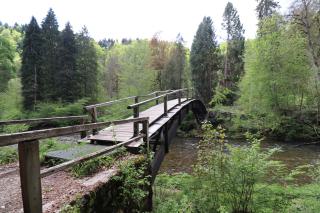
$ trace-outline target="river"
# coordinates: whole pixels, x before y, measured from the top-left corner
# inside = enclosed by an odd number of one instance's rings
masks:
[[[200,139],[198,138],[187,138],[175,137],[171,143],[170,148],[170,152],[165,156],[165,160],[163,161],[160,169],[160,173],[167,173],[171,174],[179,172],[183,172],[192,173],[192,165],[195,163],[197,155],[197,144]],[[262,142],[262,148],[270,148],[279,147],[282,151],[274,155],[273,159],[282,161],[289,169],[295,168],[297,166],[309,164],[314,164],[318,160],[320,160],[320,145],[310,145],[296,146],[300,143],[286,143],[278,141],[272,140],[267,140]],[[246,142],[243,140],[229,140],[228,144],[229,143],[238,146],[244,145]],[[299,182],[304,182],[304,177]],[[306,178],[305,182],[308,182],[308,178]]]

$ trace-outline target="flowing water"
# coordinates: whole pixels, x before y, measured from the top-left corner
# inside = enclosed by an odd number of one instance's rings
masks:
[[[197,144],[200,139],[198,138],[187,138],[175,137],[170,146],[170,152],[165,156],[165,160],[163,161],[160,169],[160,173],[168,173],[170,174],[180,172],[192,173],[192,165],[195,163],[197,155]],[[267,140],[262,143],[262,148],[270,148],[279,147],[282,151],[274,156],[273,159],[282,161],[290,169],[294,168],[297,166],[309,164],[313,164],[320,159],[320,145],[297,145],[300,143],[285,143],[277,141],[271,140]],[[236,146],[243,146],[246,142],[243,140],[231,140],[228,142]],[[305,182],[308,182],[308,178],[305,178]],[[304,182],[303,178],[299,182],[301,181]]]

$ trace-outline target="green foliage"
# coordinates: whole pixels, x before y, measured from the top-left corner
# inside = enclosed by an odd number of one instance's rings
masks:
[[[113,179],[121,184],[119,188],[118,187],[119,195],[116,199],[117,206],[126,209],[131,209],[132,212],[139,212],[143,205],[143,202],[149,192],[145,189],[149,186],[149,178],[146,174],[147,163],[145,162],[138,166],[132,162],[127,162],[120,165],[120,176],[114,176]]]
[[[1,81],[0,88],[0,92],[4,92],[7,88],[9,80],[13,77],[16,72],[15,62],[16,50],[16,44],[12,37],[12,36],[9,29],[5,29],[5,30],[0,31],[0,83]]]
[[[304,125],[302,121],[309,113],[304,114],[304,111],[311,111],[315,110],[316,104],[314,100],[316,96],[314,83],[315,75],[314,71],[311,69],[308,56],[306,54],[306,41],[304,37],[300,32],[296,30],[295,25],[285,22],[284,18],[278,15],[271,16],[273,17],[263,19],[260,23],[258,35],[261,35],[256,39],[247,42],[245,57],[245,74],[240,83],[240,87],[241,95],[238,103],[248,116],[248,123],[252,122],[259,129],[270,129],[274,131],[280,128],[283,122],[287,119],[294,119],[301,124]],[[286,131],[291,130],[288,127]]]
[[[28,117],[35,118],[41,118],[58,116],[79,115],[83,114],[83,106],[87,103],[87,99],[81,99],[74,103],[67,104],[61,103],[41,103],[37,105],[37,110],[28,114]]]
[[[23,41],[22,64],[20,72],[21,72],[22,91],[24,108],[29,110],[33,109],[34,110],[40,95],[40,92],[38,88],[38,80],[41,68],[41,44],[42,46],[41,30],[35,18],[33,16],[31,20],[27,27],[25,37]]]
[[[70,23],[67,23],[64,30],[61,33],[59,46],[58,50],[59,66],[59,70],[56,71],[55,77],[57,78],[54,80],[60,83],[56,89],[56,95],[61,101],[68,102],[73,102],[79,99],[79,94],[81,94],[81,83],[79,80],[78,74],[76,68],[76,45],[75,36],[71,27]]]
[[[14,162],[18,159],[18,155],[17,150],[15,147],[0,147],[0,165],[6,164]]]
[[[318,179],[319,175],[319,164],[312,167],[308,165],[297,168],[287,174],[282,164],[276,161],[270,160],[271,156],[279,149],[262,149],[260,146],[260,141],[254,138],[251,134],[247,134],[248,142],[247,146],[242,147],[227,145],[225,138],[225,131],[221,128],[215,129],[209,124],[203,124],[204,133],[203,138],[199,145],[198,156],[198,161],[194,168],[194,174],[158,175],[155,184],[155,208],[154,212],[263,212],[281,212],[285,213],[294,212],[318,212],[319,206],[319,189],[320,185],[317,182],[300,186],[289,184],[294,182],[296,177],[305,172],[312,171],[313,176]]]
[[[22,110],[21,86],[20,79],[16,78],[15,79],[11,79],[8,84],[8,88],[5,92],[1,93],[0,94],[0,117],[2,120],[6,120],[15,119],[21,118],[22,114],[21,112]]]
[[[192,79],[194,89],[196,94],[205,104],[209,103],[213,95],[213,90],[217,83],[217,72],[219,68],[220,62],[219,51],[216,40],[216,36],[213,27],[212,21],[210,17],[204,17],[198,28],[197,32],[195,36],[192,44],[190,56],[190,60]]]
[[[264,18],[269,17],[276,11],[276,9],[280,7],[279,2],[272,0],[255,0],[259,3],[258,4],[256,8],[256,11],[260,20]]]
[[[107,168],[113,165],[118,158],[123,157],[126,155],[126,151],[125,148],[120,148],[110,155],[100,157],[92,159],[88,161],[81,163],[77,165],[72,168],[72,174],[76,177],[83,177],[91,175],[95,173],[103,168]]]
[[[186,76],[184,72],[185,72],[186,61],[186,51],[184,45],[183,47],[184,42],[183,38],[179,33],[174,44],[170,49],[169,58],[164,70],[163,76],[164,78],[163,79],[164,89],[178,89],[183,88]]]
[[[44,101],[50,101],[57,100],[58,97],[55,96],[56,90],[59,86],[59,82],[56,81],[56,73],[60,68],[58,62],[59,36],[60,32],[59,32],[57,19],[54,12],[51,7],[42,23],[41,36],[42,40],[41,45],[41,68],[38,74],[37,80],[39,95],[39,100]]]
[[[97,80],[98,82],[98,58],[94,42],[89,36],[87,28],[83,27],[82,31],[76,35],[76,50],[77,54],[76,59],[76,64],[78,76],[77,80],[77,84],[81,86],[81,91],[78,95],[82,98],[86,97],[90,99],[91,102],[96,101],[97,97],[98,87]]]
[[[244,37],[244,30],[239,17],[237,10],[234,8],[232,3],[228,2],[225,9],[223,16],[223,22],[222,27],[226,30],[227,34],[227,45],[224,60],[224,76],[223,83],[224,87],[226,87],[235,91],[237,90],[237,85],[240,78],[243,73],[244,65],[243,59],[245,38]],[[233,97],[228,97],[231,102],[235,101]]]
[[[249,142],[247,147],[234,147],[225,143],[225,136],[224,129],[219,128],[216,130],[209,124],[203,124],[204,137],[199,146],[198,155],[198,161],[195,167],[195,172],[196,176],[195,187],[199,189],[195,193],[197,203],[195,209],[206,212],[213,212],[222,207],[232,212],[251,212],[253,203],[253,196],[255,192],[260,190],[257,186],[258,183],[262,182],[267,175],[269,180],[271,180],[281,173],[282,165],[275,161],[271,161],[270,158],[278,149],[272,149],[264,151],[260,148],[260,141],[253,138],[249,138]],[[208,194],[205,198],[199,199],[203,193]],[[224,152],[226,147],[229,153]]]
[[[215,106],[224,105],[228,103],[230,101],[228,101],[232,95],[233,94],[231,90],[226,87],[223,87],[219,85],[216,88],[215,93],[210,103],[211,106]]]

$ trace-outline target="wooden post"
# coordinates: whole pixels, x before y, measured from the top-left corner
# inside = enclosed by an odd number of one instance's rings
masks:
[[[160,104],[159,103],[159,99],[156,100],[156,105]],[[155,94],[155,96],[156,98],[159,94],[157,91]]]
[[[168,99],[168,95],[165,95],[164,98],[164,116],[168,116],[167,103]]]
[[[164,126],[164,139],[165,153],[168,153],[169,151],[169,138],[168,136],[169,132],[168,125],[168,121]]]
[[[134,136],[137,136],[139,133],[139,124],[138,122],[134,122],[133,126],[134,125],[133,129],[134,127]],[[139,116],[139,106],[135,107],[133,109],[133,116],[134,118],[138,118]],[[135,103],[138,103],[139,102],[139,98],[137,95],[135,98]]]
[[[97,110],[95,106],[94,109],[93,107],[90,113],[91,119],[92,124],[93,123],[96,123],[97,121]],[[97,129],[93,129],[92,132],[93,135],[95,135],[99,132],[98,131]]]
[[[147,120],[145,121],[143,121],[143,134],[145,134],[145,138],[144,136],[143,141],[145,142],[146,146],[147,156],[149,160],[150,155],[149,157],[150,153],[149,138],[149,121]]]
[[[86,137],[87,136],[87,132],[86,131],[82,131],[80,134],[80,138],[82,139]],[[86,119],[83,119],[81,122],[81,124],[85,124],[86,123]]]
[[[179,91],[178,96],[178,105],[181,105],[181,101],[182,91]]]
[[[36,141],[30,141],[20,142],[18,145],[19,158],[20,176],[23,205],[24,213],[42,213],[42,203],[40,171],[39,148],[39,141],[35,140]]]

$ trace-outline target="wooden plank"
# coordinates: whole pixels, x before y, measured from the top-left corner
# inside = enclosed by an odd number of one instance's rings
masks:
[[[97,128],[102,128],[109,125],[113,124],[115,125],[119,124],[123,124],[135,122],[141,122],[149,119],[146,117],[142,117],[140,118],[128,119],[124,120],[120,120],[108,122],[102,122],[90,124],[79,125],[48,129],[31,131],[18,133],[0,135],[0,147],[10,145],[17,144],[18,142],[36,140],[66,135],[70,134],[84,131],[88,131]]]
[[[41,186],[40,171],[39,148],[39,141],[35,140],[36,141],[22,142],[18,144],[19,158],[20,176],[22,195],[23,204],[23,208],[25,213],[42,213],[42,203]]]

